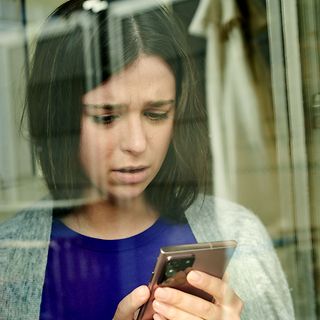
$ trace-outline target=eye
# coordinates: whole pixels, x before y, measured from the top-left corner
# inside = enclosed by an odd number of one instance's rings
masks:
[[[119,118],[119,115],[112,114],[109,114],[105,115],[90,115],[90,116],[95,123],[99,124],[110,125],[118,118]]]
[[[153,121],[158,121],[163,120],[168,118],[168,112],[157,112],[145,111],[144,114],[146,117]]]

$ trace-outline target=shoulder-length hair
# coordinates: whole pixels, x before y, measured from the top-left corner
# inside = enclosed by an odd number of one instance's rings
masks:
[[[155,178],[146,189],[146,196],[149,202],[163,214],[175,217],[187,209],[195,199],[200,191],[206,188],[209,168],[208,161],[210,157],[205,107],[198,96],[198,80],[187,50],[186,37],[179,24],[168,9],[161,7],[113,20],[106,9],[96,13],[83,9],[83,0],[72,0],[62,5],[49,17],[37,42],[27,92],[26,106],[29,119],[30,134],[48,187],[54,199],[72,200],[82,198],[84,189],[91,185],[81,166],[79,158],[79,140],[83,107],[82,95],[134,61],[141,53],[158,56],[165,60],[173,71],[176,81],[176,106],[173,138],[162,167]]]

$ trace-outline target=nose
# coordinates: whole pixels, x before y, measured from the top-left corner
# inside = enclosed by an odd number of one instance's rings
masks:
[[[121,148],[124,152],[130,153],[136,155],[143,153],[146,149],[147,143],[147,139],[145,129],[143,125],[142,120],[139,116],[129,116],[125,124],[124,124],[122,137],[120,142]]]

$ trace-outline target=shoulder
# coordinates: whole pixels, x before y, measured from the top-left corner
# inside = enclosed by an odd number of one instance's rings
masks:
[[[239,244],[246,243],[249,241],[264,241],[268,244],[269,237],[264,227],[258,217],[248,209],[240,205],[227,200],[207,195],[200,195],[190,208],[186,211],[186,216],[192,228],[201,234],[216,238],[211,240],[216,240],[231,239],[236,240]],[[201,239],[201,241],[209,241],[209,239]]]
[[[38,308],[42,290],[48,251],[52,218],[52,207],[50,202],[46,201],[42,201],[20,212],[14,217],[6,221],[0,225],[0,302],[0,314],[4,314],[6,319],[21,318],[22,312],[26,315],[25,319],[34,319],[38,317]]]
[[[270,238],[265,228],[256,215],[249,210],[240,205],[221,199],[210,196],[200,196],[188,210],[186,216],[195,236],[199,242],[209,241],[230,240],[236,240],[238,244],[234,254],[228,266],[227,271],[229,280],[232,287],[244,302],[245,306],[243,314],[243,319],[263,319],[267,313],[269,319],[294,319],[292,303],[288,286],[278,258],[274,249]]]
[[[0,240],[6,240],[15,239],[28,240],[32,238],[36,235],[40,236],[43,232],[44,235],[48,230],[49,226],[51,226],[52,214],[52,201],[47,199],[45,201],[41,201],[36,203],[30,207],[23,210],[19,212],[13,217],[7,220],[0,224]]]
[[[11,238],[15,233],[16,235],[16,230],[20,228],[21,225],[25,225],[30,220],[30,216],[33,215],[34,211],[29,209],[25,209],[21,211],[20,211],[13,216],[13,217],[6,220],[0,224],[0,239],[5,238]]]

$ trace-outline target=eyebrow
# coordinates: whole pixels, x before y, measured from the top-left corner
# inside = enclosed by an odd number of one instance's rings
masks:
[[[90,109],[103,109],[107,111],[109,111],[126,108],[128,106],[125,104],[85,104],[85,108],[86,107]],[[175,100],[174,99],[171,99],[167,100],[163,100],[151,101],[146,103],[146,106],[157,107],[161,107],[165,105],[171,104],[175,104]]]
[[[152,101],[146,104],[147,105],[153,107],[159,107],[169,104],[175,104],[175,100],[173,99],[169,99],[171,100],[164,100]]]
[[[85,107],[91,109],[103,109],[109,111],[111,111],[117,109],[122,109],[126,107],[126,105],[124,104],[84,104]]]

